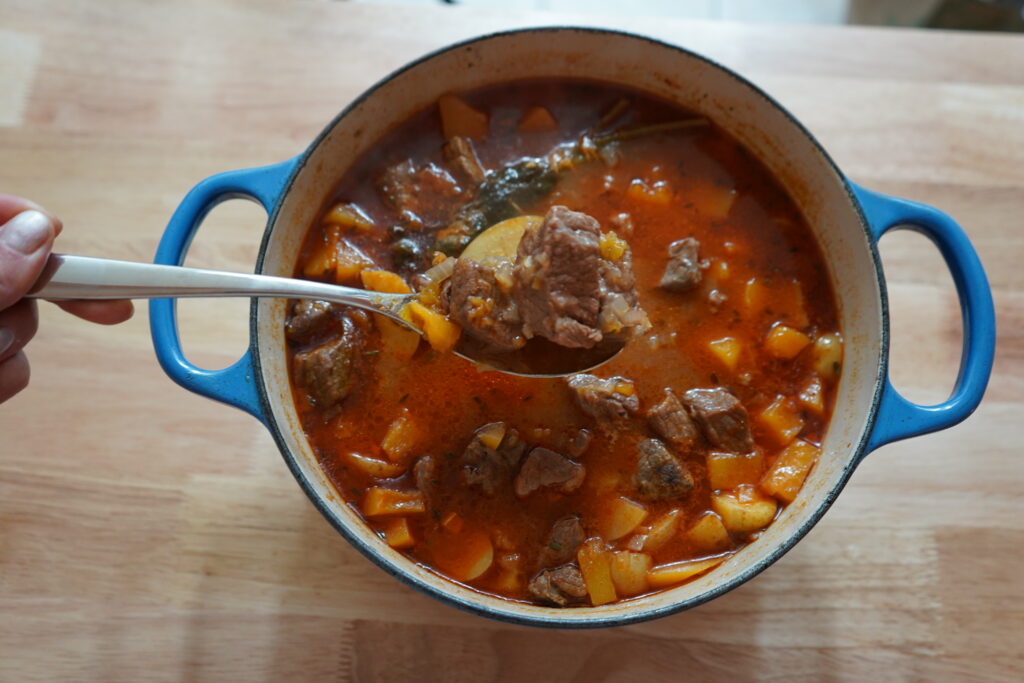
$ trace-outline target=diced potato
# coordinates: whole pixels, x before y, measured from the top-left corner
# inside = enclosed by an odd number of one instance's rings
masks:
[[[723,187],[710,183],[699,183],[694,186],[691,192],[686,194],[686,200],[692,204],[698,212],[714,219],[722,219],[728,216],[737,197],[737,193],[735,189]]]
[[[418,302],[414,301],[406,305],[402,310],[402,316],[424,331],[424,336],[433,349],[440,352],[448,352],[455,346],[461,333],[461,328],[440,313],[429,308]]]
[[[617,600],[617,592],[611,574],[611,554],[601,539],[593,538],[586,541],[579,549],[577,555],[578,563],[593,606],[597,606]]]
[[[782,324],[776,324],[769,332],[765,340],[764,345],[766,352],[775,357],[784,360],[790,360],[794,358],[805,348],[810,344],[810,338],[798,330]]]
[[[383,349],[388,356],[397,360],[408,360],[413,356],[419,345],[421,338],[419,334],[380,314],[373,314],[374,322],[381,336]]]
[[[807,475],[820,456],[820,449],[802,440],[796,440],[783,450],[761,480],[760,489],[786,503],[791,503],[795,498],[800,490]]]
[[[728,556],[724,555],[712,558],[696,560],[691,560],[662,565],[655,567],[648,572],[647,578],[648,583],[651,588],[661,588],[681,583],[721,564]]]
[[[601,256],[605,259],[611,261],[619,261],[628,249],[628,244],[623,240],[613,231],[602,233],[599,242],[599,248]]]
[[[837,378],[841,370],[843,357],[843,341],[838,333],[829,333],[821,336],[814,341],[814,366],[818,375],[827,381],[834,382]]]
[[[798,395],[798,401],[801,407],[814,414],[821,416],[824,414],[825,405],[824,400],[824,390],[820,378],[814,375],[805,386],[800,391]]]
[[[423,514],[426,508],[424,498],[421,493],[400,491],[378,487],[370,487],[364,497],[362,507],[363,514],[368,517],[379,516],[409,514]]]
[[[407,283],[397,274],[386,270],[378,270],[364,269],[359,274],[364,288],[375,292],[405,294],[411,293],[411,289]]]
[[[596,494],[603,496],[608,494],[618,489],[621,484],[621,475],[617,470],[609,469],[599,469],[593,473],[588,470],[587,477],[585,481],[586,485],[592,488]]]
[[[634,179],[629,186],[626,193],[627,197],[633,200],[661,206],[669,205],[673,198],[673,191],[665,181],[659,181],[649,184],[640,179]]]
[[[491,226],[474,238],[459,257],[486,264],[493,264],[503,261],[514,261],[516,257],[518,246],[526,229],[534,227],[542,222],[543,218],[537,215],[526,215],[507,219]]]
[[[393,462],[402,461],[411,454],[420,436],[420,430],[405,410],[402,415],[390,424],[381,443],[381,448]]]
[[[374,262],[369,257],[356,247],[344,239],[339,239],[335,249],[335,269],[336,281],[340,284],[353,284],[357,282],[361,271],[375,266]]]
[[[518,571],[503,569],[499,574],[495,584],[497,590],[504,593],[518,593],[522,588],[522,580]]]
[[[735,488],[743,484],[755,484],[760,480],[764,467],[764,460],[763,455],[760,451],[744,454],[712,451],[708,453],[706,457],[708,477],[712,489],[720,490]]]
[[[617,497],[608,504],[603,521],[601,532],[603,537],[610,541],[616,540],[625,536],[638,527],[646,517],[648,513],[645,507],[641,504],[624,497]]]
[[[388,545],[397,549],[411,547],[415,542],[410,529],[407,518],[403,517],[389,518],[382,521],[380,525],[381,532]]]
[[[485,446],[493,450],[497,450],[505,436],[507,429],[505,422],[494,422],[483,426],[477,430],[476,435]]]
[[[539,106],[533,106],[526,111],[518,123],[518,130],[523,133],[552,131],[558,128],[557,123],[551,114],[546,108]]]
[[[456,534],[463,530],[464,524],[462,517],[453,511],[443,516],[441,520],[441,526],[448,531]]]
[[[621,596],[634,596],[644,592],[648,589],[647,584],[647,573],[651,569],[653,562],[648,554],[625,551],[612,552],[611,571],[611,576],[617,592]]]
[[[687,536],[692,543],[699,548],[706,551],[722,550],[733,546],[732,541],[727,530],[720,517],[716,513],[708,511],[687,532]]]
[[[330,225],[335,225],[345,229],[355,229],[364,232],[369,230],[375,226],[372,219],[363,212],[361,208],[354,204],[348,203],[339,203],[333,207],[323,218],[323,223]]]
[[[745,495],[744,491],[729,491],[712,495],[712,506],[714,510],[721,518],[724,525],[729,531],[737,533],[749,533],[763,528],[771,522],[777,510],[778,505],[774,499],[765,497]]]
[[[736,339],[732,337],[726,337],[708,342],[708,348],[715,357],[719,359],[726,368],[731,371],[735,371],[737,367],[742,349],[742,344]]]
[[[720,259],[714,259],[708,271],[708,276],[718,283],[724,282],[729,280],[731,272],[728,262]]]
[[[481,576],[492,566],[494,559],[494,548],[490,538],[484,531],[466,527],[460,533],[449,535],[447,543],[439,544],[435,551],[435,556],[439,567],[457,581],[471,581]]]
[[[662,547],[676,534],[681,517],[681,510],[674,509],[667,512],[650,525],[650,529],[647,533],[642,548],[646,552],[654,552]]]
[[[398,464],[381,460],[353,452],[348,452],[343,456],[346,465],[358,470],[370,476],[377,478],[391,478],[399,476],[405,472],[407,468],[406,463]]]
[[[440,97],[438,101],[443,133],[446,140],[458,136],[479,140],[484,139],[488,133],[488,115],[470,106],[457,96],[447,94]]]
[[[794,407],[792,399],[780,396],[756,416],[757,421],[769,434],[778,445],[783,446],[791,442],[803,430],[804,423],[799,411]]]

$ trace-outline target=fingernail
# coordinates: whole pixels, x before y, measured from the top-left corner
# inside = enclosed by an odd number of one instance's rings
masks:
[[[49,218],[40,211],[28,210],[16,215],[4,225],[0,227],[0,243],[14,250],[26,255],[32,254],[48,240],[53,230],[53,225]]]
[[[0,355],[6,352],[15,342],[15,336],[13,331],[6,328],[0,328]]]

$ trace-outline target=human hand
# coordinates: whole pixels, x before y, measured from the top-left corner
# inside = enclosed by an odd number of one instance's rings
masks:
[[[0,404],[26,387],[29,379],[29,365],[23,348],[34,335],[38,324],[37,306],[35,300],[23,297],[37,280],[46,262],[55,238],[62,231],[62,223],[36,204],[16,196],[0,194]],[[63,309],[88,321],[103,324],[114,324],[129,319],[134,311],[131,301],[67,301],[56,304]]]

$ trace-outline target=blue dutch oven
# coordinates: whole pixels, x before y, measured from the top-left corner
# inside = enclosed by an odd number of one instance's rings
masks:
[[[887,443],[949,427],[965,419],[980,403],[992,368],[996,324],[990,288],[978,257],[963,230],[947,215],[932,207],[875,193],[848,181],[808,131],[775,101],[739,75],[694,53],[643,37],[594,29],[548,28],[500,33],[457,44],[429,55],[388,76],[347,107],[300,156],[275,165],[218,174],[195,185],[176,210],[162,238],[155,262],[181,265],[192,238],[210,208],[233,197],[258,201],[269,214],[255,272],[288,277],[293,273],[305,232],[347,168],[395,124],[436,102],[439,95],[512,80],[543,77],[589,78],[637,88],[708,116],[750,150],[788,190],[816,235],[837,294],[845,346],[844,370],[822,456],[798,497],[761,536],[712,572],[689,583],[650,596],[597,607],[558,609],[509,601],[451,582],[388,547],[338,495],[320,468],[303,431],[292,400],[284,333],[286,301],[263,298],[252,302],[249,350],[233,365],[217,372],[198,368],[186,359],[179,343],[173,300],[153,300],[150,310],[152,335],[159,362],[172,379],[187,389],[250,413],[270,430],[289,468],[310,499],[338,532],[374,563],[404,582],[447,603],[485,616],[518,623],[572,628],[621,625],[662,616],[703,603],[751,579],[790,549],[825,513],[864,456]],[[938,405],[920,406],[905,399],[891,386],[887,371],[889,326],[885,283],[877,249],[878,239],[892,228],[919,230],[937,245],[954,278],[963,316],[963,356],[953,396]]]

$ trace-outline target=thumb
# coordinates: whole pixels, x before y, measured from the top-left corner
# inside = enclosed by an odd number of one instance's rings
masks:
[[[0,226],[0,311],[8,308],[22,298],[39,276],[47,260],[55,235],[55,226],[49,217],[37,210],[28,210],[17,214],[6,223]]]

